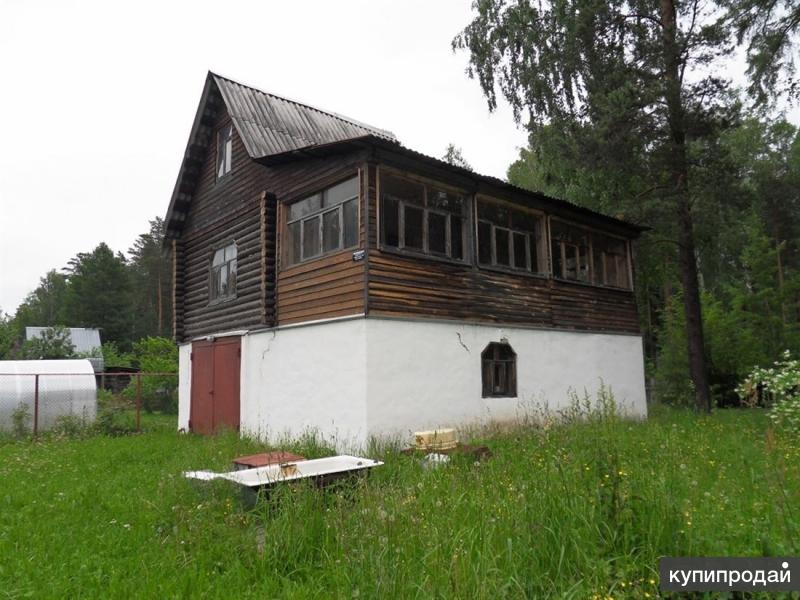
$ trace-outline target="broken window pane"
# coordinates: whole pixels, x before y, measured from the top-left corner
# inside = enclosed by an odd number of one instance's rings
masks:
[[[404,212],[404,245],[410,248],[423,249],[423,210],[410,206],[406,206]]]
[[[420,206],[424,206],[424,188],[422,184],[403,178],[397,177],[387,172],[382,172],[380,184],[382,196],[391,196],[406,203]]]
[[[289,265],[293,264],[301,260],[301,236],[300,234],[301,222],[297,221],[288,225],[287,232],[286,249],[287,247],[286,261]]]
[[[454,193],[438,189],[433,187],[428,187],[428,208],[436,209],[458,214],[463,214],[464,210],[464,200],[462,196]]]
[[[442,254],[446,254],[446,242],[447,216],[436,213],[428,212],[428,251]]]
[[[496,261],[496,265],[510,266],[509,243],[509,231],[501,228],[495,228],[495,239]]]
[[[398,214],[399,204],[397,200],[391,197],[384,197],[381,213],[381,219],[383,224],[382,239],[382,243],[388,246],[399,247],[399,223]]]
[[[513,233],[514,267],[520,269],[529,269],[528,264],[527,235],[515,232]]]
[[[460,260],[464,259],[463,252],[463,218],[451,214],[450,220],[451,232],[451,254],[452,258]]]
[[[336,249],[340,246],[340,214],[339,210],[334,210],[323,214],[322,217],[323,221],[322,225],[323,229],[323,252],[329,252]]]
[[[480,263],[490,265],[492,262],[492,228],[491,224],[483,221],[480,221],[478,225],[478,259]]]
[[[303,232],[302,258],[306,259],[320,254],[320,215],[306,220],[302,222]]]
[[[344,228],[343,243],[344,248],[352,247],[358,244],[359,233],[358,212],[358,208],[357,199],[352,199],[343,204],[343,224]]]

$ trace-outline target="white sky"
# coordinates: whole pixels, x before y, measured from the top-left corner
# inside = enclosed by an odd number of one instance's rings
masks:
[[[507,105],[490,115],[477,82],[466,77],[467,55],[450,51],[451,38],[470,21],[470,0],[337,1],[151,2],[0,0],[0,70],[4,81],[0,95],[0,112],[3,116],[3,142],[0,146],[0,309],[11,314],[49,268],[61,269],[77,253],[92,250],[101,240],[124,253],[153,217],[165,213],[208,69],[250,85],[343,114],[394,132],[407,147],[439,157],[450,142],[457,144],[476,171],[502,177],[528,136],[515,126]]]

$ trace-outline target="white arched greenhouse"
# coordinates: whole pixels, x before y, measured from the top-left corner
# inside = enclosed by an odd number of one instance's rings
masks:
[[[59,417],[67,415],[75,416],[89,422],[95,420],[97,403],[97,390],[94,370],[89,360],[44,360],[0,361],[0,430],[10,431],[13,427],[15,411],[19,415],[26,413],[27,428],[33,428],[34,415],[38,412],[37,425],[39,431],[52,428]],[[38,374],[38,411],[36,407],[36,382]]]

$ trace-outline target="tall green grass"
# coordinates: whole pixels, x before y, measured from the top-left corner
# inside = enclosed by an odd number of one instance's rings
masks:
[[[628,422],[604,410],[587,419],[567,418],[561,423],[532,424],[475,433],[473,441],[490,445],[495,457],[478,464],[463,459],[435,469],[423,469],[416,458],[397,454],[393,448],[373,445],[374,456],[387,462],[364,478],[323,491],[306,486],[282,487],[250,509],[242,503],[239,491],[223,483],[200,487],[182,478],[181,471],[200,468],[227,469],[232,457],[263,449],[262,444],[228,435],[206,438],[179,435],[157,428],[144,435],[12,442],[0,444],[0,597],[130,597],[455,598],[546,597],[569,598],[657,596],[657,559],[663,555],[783,555],[800,553],[800,443],[774,435],[761,411],[725,411],[706,418],[675,410],[657,410],[647,422]],[[312,439],[290,447],[311,458],[328,452]]]

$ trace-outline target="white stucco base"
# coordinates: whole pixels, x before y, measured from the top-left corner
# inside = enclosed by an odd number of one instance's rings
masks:
[[[178,430],[189,431],[191,387],[191,353],[192,347],[190,342],[179,346],[179,369],[178,386],[179,396],[178,419]]]
[[[297,326],[247,334],[242,337],[241,381],[241,433],[275,441],[313,431],[343,450],[361,448],[371,436],[408,438],[412,430],[478,424],[492,420],[509,421],[539,414],[543,408],[554,412],[569,405],[569,390],[594,396],[602,383],[611,389],[619,406],[632,417],[646,417],[646,408],[642,341],[640,336],[542,330],[453,323],[386,319],[369,317]],[[518,398],[481,398],[481,353],[488,343],[506,338],[517,354]],[[188,427],[190,390],[190,343],[180,348],[179,427]]]

